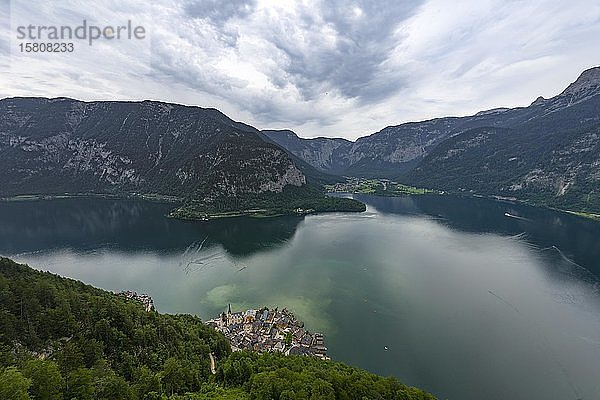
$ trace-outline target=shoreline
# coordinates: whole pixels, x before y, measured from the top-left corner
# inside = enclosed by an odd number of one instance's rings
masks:
[[[180,197],[156,194],[136,194],[138,193],[124,194],[98,193],[66,193],[62,194],[29,194],[0,197],[0,202],[8,202],[31,201],[64,199],[83,198],[96,198],[120,200],[140,199],[168,204],[182,203],[184,199]]]
[[[169,218],[190,221],[206,221],[210,220],[231,218],[244,217],[260,219],[265,218],[270,218],[286,216],[301,216],[318,213],[316,211],[311,209],[307,210],[293,210],[289,212],[271,212],[267,209],[257,209],[233,211],[216,213],[207,213],[194,211],[184,208],[182,211],[181,207],[170,211],[166,216]],[[186,213],[182,215],[176,215],[179,213]],[[352,212],[350,211],[339,211],[342,212]]]
[[[462,189],[454,190],[443,190],[422,188],[409,185],[389,179],[373,178],[346,177],[346,182],[341,182],[324,186],[329,194],[371,195],[381,197],[399,197],[433,195],[452,195],[465,198],[481,198],[503,202],[516,203],[526,205],[573,215],[594,221],[600,221],[600,212],[594,212],[578,210],[571,210],[564,208],[560,208],[546,204],[536,202],[532,200],[491,194],[484,194],[478,193],[473,190]]]
[[[470,193],[446,191],[428,190],[424,193],[389,194],[356,192],[327,192],[327,194],[360,195],[368,195],[380,197],[404,197],[430,195],[443,196],[450,195],[467,198],[481,198],[501,202],[516,203],[563,213],[590,221],[600,222],[600,213],[563,209],[542,204],[533,203],[529,200],[495,195],[485,195],[474,193]],[[65,193],[63,194],[31,194],[0,197],[0,202],[17,202],[49,200],[84,198],[95,198],[121,200],[139,199],[166,204],[182,204],[185,199],[175,196],[152,194],[140,194],[80,193]],[[176,213],[181,207],[171,210],[165,217],[187,221],[204,221],[218,219],[242,217],[257,218],[271,218],[285,216],[299,216],[322,213],[311,209],[296,212],[295,211],[287,212],[276,211],[272,213],[267,209],[229,211],[217,213],[200,213],[196,216],[176,215]],[[331,211],[334,212],[360,212],[352,210]]]
[[[185,221],[205,221],[218,219],[242,217],[255,218],[259,219],[286,216],[302,216],[311,214],[335,212],[363,212],[367,209],[363,203],[361,209],[345,207],[341,206],[337,208],[331,209],[298,208],[288,210],[280,208],[273,209],[263,208],[257,208],[242,210],[236,210],[216,212],[197,210],[187,204],[185,199],[180,197],[174,196],[155,194],[144,194],[132,193],[124,194],[102,193],[63,193],[61,194],[28,194],[0,197],[0,202],[17,202],[40,201],[66,199],[89,198],[120,200],[142,200],[151,201],[164,204],[172,204],[177,206],[164,215],[166,218],[177,219]]]

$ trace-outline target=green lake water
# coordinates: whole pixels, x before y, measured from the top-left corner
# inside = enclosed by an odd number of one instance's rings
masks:
[[[441,399],[600,399],[600,223],[557,212],[485,199],[432,196],[391,198],[355,195],[369,205],[365,214],[340,213],[266,219],[239,218],[215,221],[186,222],[163,217],[172,206],[148,201],[93,199],[69,199],[0,203],[0,255],[110,290],[134,290],[152,295],[159,312],[196,314],[205,319],[214,317],[231,303],[234,309],[274,306],[290,308],[313,331],[324,332],[330,357],[384,375],[394,375],[406,383],[431,391]]]

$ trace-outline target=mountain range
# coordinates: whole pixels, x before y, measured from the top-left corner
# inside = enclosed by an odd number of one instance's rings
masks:
[[[15,98],[0,100],[0,143],[2,155],[0,162],[0,181],[3,195],[28,193],[76,191],[112,192],[116,189],[127,191],[152,192],[172,195],[189,194],[200,196],[233,195],[237,193],[258,192],[266,190],[281,191],[286,185],[301,186],[306,183],[306,177],[281,148],[263,140],[255,129],[231,120],[217,110],[183,106],[154,102],[82,102],[69,99]],[[246,174],[237,173],[243,168]]]
[[[465,191],[527,200],[533,203],[589,212],[600,212],[600,66],[585,71],[561,93],[549,99],[539,97],[529,107],[491,109],[466,117],[448,117],[387,127],[380,131],[352,142],[344,139],[328,138],[302,139],[290,131],[262,131],[268,137],[322,172],[347,176],[389,178],[411,185],[449,191]]]
[[[137,194],[168,196],[194,204],[196,209],[224,212],[249,209],[289,211],[289,207],[298,205],[317,210],[325,203],[327,208],[336,209],[335,201],[357,206],[347,200],[329,199],[319,192],[317,184],[328,177],[269,140],[255,128],[232,120],[217,110],[148,101],[138,102],[85,102],[64,98],[9,98],[0,100],[0,196],[10,196],[32,194],[80,194],[84,193],[126,195]],[[286,200],[285,206],[274,206],[274,196],[281,205]]]
[[[0,100],[0,197],[33,194],[97,194],[170,196],[186,203],[185,210],[175,214],[182,217],[197,217],[202,211],[224,213],[254,209],[273,214],[288,213],[292,210],[363,210],[364,206],[346,199],[331,199],[322,195],[321,184],[340,180],[342,176],[385,178],[416,186],[453,192],[465,192],[514,198],[565,209],[600,213],[600,66],[586,71],[561,93],[549,99],[539,98],[528,107],[491,109],[466,117],[449,117],[390,126],[354,142],[339,138],[302,139],[291,131],[260,130],[229,118],[218,110],[151,101],[134,102],[114,101],[86,102],[65,98],[8,98]]]

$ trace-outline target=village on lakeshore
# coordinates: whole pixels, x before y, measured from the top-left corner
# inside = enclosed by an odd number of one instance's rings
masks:
[[[271,352],[279,352],[289,355],[308,355],[328,360],[326,353],[327,349],[324,344],[324,336],[320,333],[310,333],[304,329],[304,323],[296,318],[290,311],[285,308],[281,310],[277,308],[271,310],[265,307],[258,310],[249,310],[232,313],[230,304],[227,312],[223,312],[219,317],[205,322],[210,326],[221,332],[230,340],[233,351],[249,350],[260,353]]]

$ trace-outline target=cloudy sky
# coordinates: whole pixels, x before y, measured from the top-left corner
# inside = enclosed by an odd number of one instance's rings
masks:
[[[527,105],[538,96],[550,97],[560,92],[585,69],[600,64],[600,2],[596,0],[461,0],[301,1],[269,0],[109,1],[65,1],[41,2],[0,0],[0,97],[23,96],[64,96],[87,100],[157,100],[217,108],[234,118],[261,128],[290,128],[305,137],[326,136],[354,139],[379,130],[388,125],[449,115],[465,115],[489,108]],[[101,27],[127,24],[127,20],[146,29],[144,40],[97,40],[91,47],[84,40],[75,40],[75,52],[60,54],[23,54],[19,46],[27,41],[16,38],[18,25],[81,25],[83,20]]]

